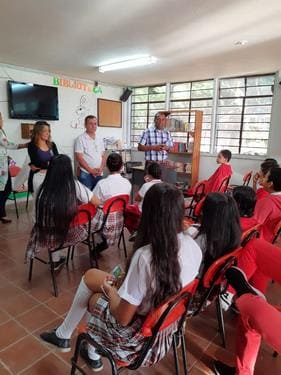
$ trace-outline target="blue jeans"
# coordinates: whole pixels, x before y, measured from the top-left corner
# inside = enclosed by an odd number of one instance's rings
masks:
[[[78,178],[79,181],[91,190],[95,189],[94,188],[98,182],[100,180],[104,177],[100,176],[96,176],[96,177],[86,172],[81,170],[80,172],[80,176]]]

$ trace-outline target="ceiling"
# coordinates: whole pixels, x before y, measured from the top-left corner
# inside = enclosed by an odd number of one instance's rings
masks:
[[[0,62],[79,78],[124,85],[139,85],[237,75],[271,72],[281,69],[281,0],[137,0],[24,0],[18,1],[0,0]],[[96,66],[110,60],[144,54],[158,57],[158,63],[154,65],[104,73],[98,73]],[[249,41],[246,46],[235,46],[234,42],[241,39]]]

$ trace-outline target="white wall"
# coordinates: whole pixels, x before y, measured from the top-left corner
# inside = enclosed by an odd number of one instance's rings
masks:
[[[69,154],[72,158],[73,154],[73,145],[74,139],[84,131],[84,127],[82,126],[75,128],[79,115],[82,118],[89,114],[97,115],[97,98],[103,98],[107,99],[118,100],[123,91],[123,87],[104,85],[100,85],[102,89],[102,94],[96,94],[77,89],[62,87],[58,87],[59,107],[59,121],[47,121],[51,124],[52,138],[57,145],[60,152]],[[7,81],[10,79],[22,82],[28,82],[50,86],[53,86],[53,75],[48,73],[32,71],[26,69],[0,65],[0,107],[4,120],[4,128],[7,135],[10,140],[18,143],[24,143],[29,141],[21,139],[21,122],[27,122],[34,123],[34,120],[22,120],[10,119],[8,114]],[[98,134],[102,137],[114,137],[120,139],[124,139],[126,132],[125,126],[127,115],[127,106],[123,104],[122,108],[123,128],[98,128]],[[14,158],[18,165],[20,166],[24,160],[26,155],[26,150],[19,150],[17,151],[9,151],[9,155]],[[86,101],[86,103],[80,111],[80,101],[82,96]]]

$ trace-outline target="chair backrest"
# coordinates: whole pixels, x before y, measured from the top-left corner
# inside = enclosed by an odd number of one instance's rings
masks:
[[[105,201],[102,208],[105,215],[106,213],[106,215],[113,212],[115,212],[124,211],[126,206],[127,205],[129,200],[129,196],[124,194],[125,195],[120,195],[112,197]]]
[[[204,181],[200,182],[199,183],[196,187],[194,194],[194,196],[193,196],[195,201],[197,202],[201,200],[205,194],[205,185],[206,185]]]
[[[219,192],[225,193],[227,190],[229,184],[230,178],[232,176],[227,176],[229,177],[225,177],[222,181],[218,189],[218,193]]]
[[[253,171],[249,171],[251,172],[247,172],[243,177],[243,186],[248,186],[250,181],[252,177]]]
[[[242,233],[241,242],[241,246],[243,247],[247,244],[249,240],[255,237],[259,237],[259,231],[261,227],[261,224],[256,224],[256,225],[250,228]]]
[[[11,165],[10,167],[9,165],[9,172],[11,176],[12,177],[16,177],[18,175],[21,170],[21,168],[15,165]]]
[[[226,270],[234,264],[240,255],[243,249],[241,247],[225,255],[216,260],[208,269],[205,273],[203,279],[203,286],[206,288],[211,288],[216,285],[218,285],[223,281],[224,275]]]
[[[198,218],[201,212],[202,208],[203,205],[206,198],[207,197],[203,197],[199,202],[198,201],[195,207],[194,206],[194,211],[193,213],[195,218]]]
[[[272,245],[273,244],[277,241],[278,238],[281,234],[281,218],[278,223],[276,225],[274,231],[274,237],[272,241]]]
[[[83,204],[78,206],[78,211],[76,215],[71,224],[71,227],[78,226],[86,224],[88,224],[95,215],[96,211],[96,207],[93,204],[89,203],[87,204]]]
[[[163,303],[157,308],[148,314],[141,328],[141,334],[146,337],[150,337],[167,328],[177,321],[187,312],[187,308],[191,297],[195,292],[197,288],[199,281],[200,280],[196,279],[194,281],[182,288],[180,292],[173,296]]]

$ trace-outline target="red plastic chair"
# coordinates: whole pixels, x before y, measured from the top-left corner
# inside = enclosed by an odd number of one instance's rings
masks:
[[[172,340],[172,344],[174,355],[176,374],[179,375],[179,367],[177,349],[177,336],[180,340],[183,359],[184,374],[187,375],[187,367],[186,350],[184,336],[184,329],[183,327],[187,314],[188,307],[192,296],[196,290],[199,282],[196,278],[194,281],[183,288],[180,292],[173,296],[163,303],[157,308],[148,314],[140,330],[141,335],[144,336],[145,340],[143,347],[138,356],[133,363],[115,362],[111,354],[107,349],[99,345],[88,333],[80,333],[77,339],[74,355],[70,362],[72,362],[71,375],[75,374],[77,368],[82,374],[86,375],[86,373],[78,364],[79,355],[80,351],[80,347],[83,341],[87,341],[96,348],[99,354],[107,358],[111,365],[112,375],[120,374],[124,370],[133,370],[133,371],[142,366],[144,360],[154,343],[159,332],[163,331],[173,324],[177,322],[177,330],[173,335]]]
[[[276,225],[274,231],[274,237],[272,241],[272,244],[274,244],[278,241],[277,240],[281,234],[281,219]],[[276,351],[274,351],[273,356],[274,357],[276,358],[278,356],[278,352]],[[272,280],[272,283],[274,283],[274,280]]]
[[[25,188],[19,191],[13,189],[11,193],[12,197],[7,198],[10,200],[13,200],[15,204],[16,214],[17,218],[19,218],[19,215],[17,203],[17,195],[21,193],[27,193],[26,202],[26,209],[28,208],[29,192],[27,188]],[[21,169],[21,168],[15,165],[11,165],[10,167],[9,165],[9,172],[11,177],[15,177],[20,173]]]
[[[251,228],[247,230],[242,233],[241,242],[241,246],[244,247],[249,241],[251,239],[255,237],[259,237],[260,234],[259,231],[261,227],[261,225],[259,224],[257,224]],[[281,231],[281,228],[280,229]]]
[[[225,193],[227,191],[230,179],[231,176],[227,176],[229,177],[225,177],[222,181],[218,189],[218,193],[219,192]]]
[[[122,239],[125,257],[127,258],[127,253],[124,232],[124,218],[126,205],[128,204],[129,200],[129,195],[119,195],[113,197],[109,199],[103,204],[102,209],[104,215],[102,223],[99,229],[92,232],[93,254],[97,267],[98,267],[97,255],[95,249],[95,234],[100,233],[102,234],[105,227],[106,226],[110,216],[109,215],[113,213],[122,213],[123,217],[123,226],[120,235],[118,243],[118,248]]]
[[[78,207],[78,212],[73,221],[70,227],[74,227],[82,225],[87,225],[88,240],[91,235],[91,221],[96,211],[96,207],[89,203],[87,204],[83,204]],[[53,252],[54,253],[67,247],[63,245],[55,249],[48,249],[48,261],[43,260],[43,259],[36,256],[30,259],[29,274],[29,281],[31,281],[32,277],[34,259],[35,259],[46,265],[50,264],[50,269],[54,291],[55,298],[58,296],[58,289],[55,275],[54,264],[52,257]],[[75,246],[80,242],[77,242],[68,247],[66,265],[68,266],[70,251],[73,253]],[[90,259],[91,266],[93,266],[92,262],[92,258],[91,241],[87,241],[89,251]]]
[[[253,171],[249,171],[251,172],[247,172],[243,177],[243,186],[248,186],[250,181],[252,177]]]
[[[230,253],[226,254],[215,261],[208,269],[205,273],[202,279],[201,284],[204,289],[200,302],[196,310],[192,314],[192,316],[197,315],[205,306],[207,301],[211,299],[216,301],[216,307],[219,330],[222,340],[223,346],[226,347],[225,332],[223,313],[219,296],[225,291],[227,285],[224,277],[226,270],[235,264],[241,253],[243,249],[239,248]]]
[[[194,214],[195,209],[197,205],[202,199],[205,195],[205,184],[203,181],[198,184],[197,184],[196,188],[189,205],[189,211],[187,216],[192,218],[192,217],[196,216]]]

